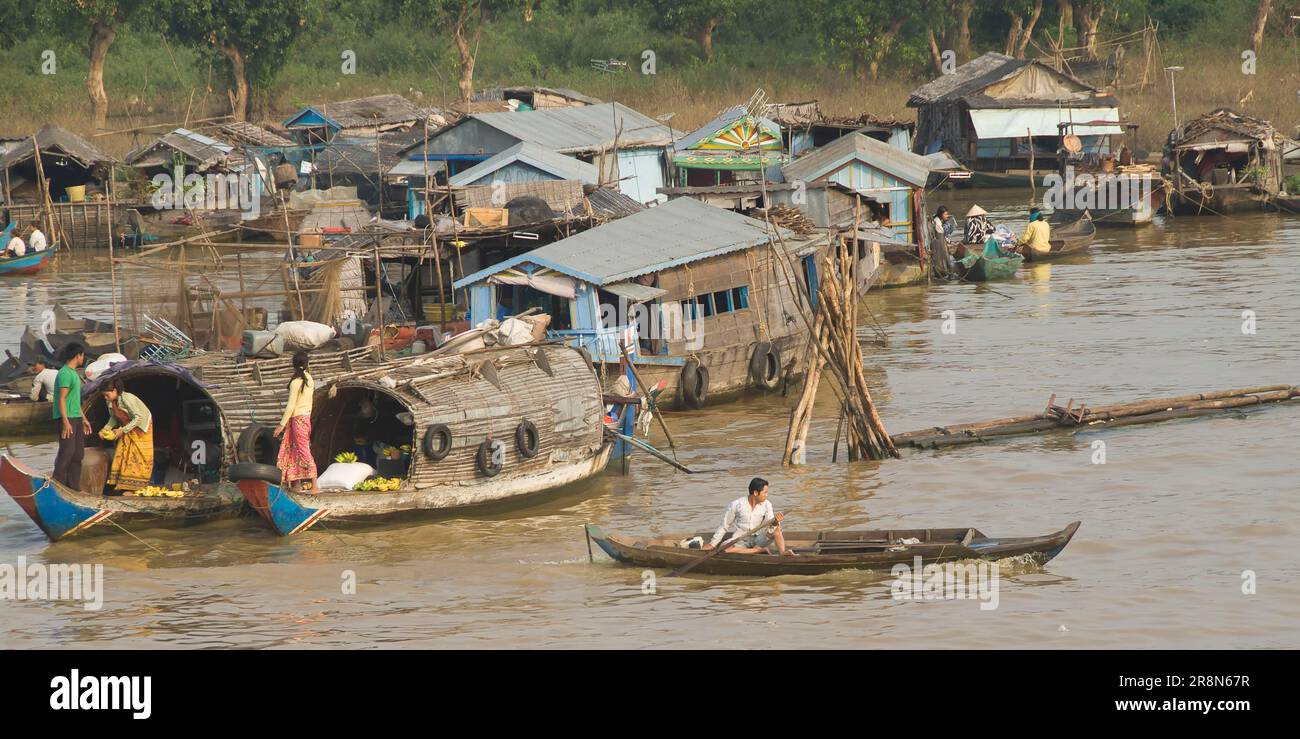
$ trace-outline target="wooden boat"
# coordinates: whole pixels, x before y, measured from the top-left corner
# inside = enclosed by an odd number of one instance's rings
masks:
[[[996,281],[1011,278],[1023,263],[1024,257],[1019,254],[1012,254],[1008,256],[986,259],[981,253],[971,253],[956,262],[957,268],[963,280],[974,282]]]
[[[1083,216],[1074,221],[1060,224],[1052,222],[1049,242],[1051,247],[1049,252],[1037,252],[1024,247],[1021,252],[1027,262],[1045,261],[1060,258],[1086,250],[1095,238],[1096,226],[1086,212]]]
[[[285,489],[269,455],[234,465],[228,470],[249,503],[275,532],[283,536],[301,533],[328,517],[330,526],[434,514],[461,509],[516,503],[589,478],[603,471],[612,453],[602,425],[603,409],[600,382],[579,350],[558,344],[488,348],[449,357],[418,357],[386,363],[368,371],[344,373],[325,381],[313,366],[317,387],[314,403],[312,450],[319,471],[323,473],[339,452],[355,451],[357,435],[393,446],[410,445],[409,460],[376,463],[381,476],[402,480],[397,490],[374,492],[346,490],[302,494]],[[269,427],[255,425],[254,414],[245,412],[249,397],[261,389],[228,382],[216,395],[228,420],[246,415],[249,426],[240,436],[269,433]],[[282,404],[284,382],[268,381],[272,397]],[[369,415],[363,410],[367,404],[376,409]]]
[[[32,275],[38,273],[48,265],[52,257],[58,249],[58,245],[54,244],[38,252],[29,252],[21,256],[0,258],[0,276],[7,275]]]
[[[133,531],[142,527],[171,526],[188,526],[216,519],[238,515],[244,507],[243,498],[232,485],[210,486],[181,498],[107,496],[84,493],[69,489],[45,476],[39,475],[8,455],[0,455],[0,483],[18,505],[52,541],[68,537],[110,520]]]
[[[702,574],[751,576],[814,575],[840,570],[888,570],[896,564],[913,565],[918,557],[924,565],[964,560],[997,560],[1014,557],[1026,557],[1041,565],[1060,553],[1079,529],[1078,520],[1058,532],[1036,537],[990,538],[974,528],[821,531],[785,531],[785,542],[797,555],[721,553],[699,564],[690,572]],[[605,553],[618,562],[649,568],[678,568],[705,557],[709,551],[681,547],[679,542],[698,536],[708,540],[712,532],[649,538],[639,538],[606,533],[595,524],[586,524],[586,533]],[[920,540],[916,545],[901,543],[911,539]]]
[[[23,396],[11,397],[8,393],[0,394],[0,436],[29,436],[43,433],[54,434],[55,427],[52,417],[52,404],[48,402],[34,402]]]
[[[46,336],[49,348],[36,331],[26,326],[20,339],[19,356],[11,366],[6,362],[4,371],[11,377],[18,372],[24,371],[27,365],[39,358],[58,359],[63,348],[73,342],[80,343],[85,349],[88,364],[103,354],[118,351],[118,340],[112,323],[91,319],[75,319],[61,306],[56,304],[53,309],[55,318],[53,332]],[[130,359],[138,356],[140,347],[138,337],[121,337],[121,353]]]
[[[255,218],[242,221],[240,225],[246,235],[266,237],[280,241],[286,241],[289,234],[297,232],[310,210],[304,208],[281,210],[278,207]]]

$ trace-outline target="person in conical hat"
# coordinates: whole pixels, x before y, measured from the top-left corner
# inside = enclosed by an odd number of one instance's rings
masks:
[[[966,213],[965,244],[983,244],[996,229],[989,221],[987,211],[978,205],[973,205]]]

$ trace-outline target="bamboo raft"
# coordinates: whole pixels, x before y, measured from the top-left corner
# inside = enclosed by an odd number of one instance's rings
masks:
[[[1075,406],[1071,399],[1064,408],[1055,404],[1056,396],[1052,396],[1042,413],[975,423],[930,428],[893,435],[892,439],[897,446],[919,449],[936,449],[988,441],[1001,437],[1031,434],[1063,429],[1107,428],[1203,416],[1285,402],[1300,397],[1300,387],[1282,384],[1185,395],[1091,408],[1085,405]]]

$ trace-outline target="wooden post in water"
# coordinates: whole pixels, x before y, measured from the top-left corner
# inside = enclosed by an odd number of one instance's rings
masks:
[[[115,166],[110,164],[107,192],[108,226],[108,243],[110,262],[110,278],[112,297],[112,310],[116,349],[119,354],[121,353],[121,338],[122,327],[119,322],[118,293],[114,255],[114,237],[112,221],[112,215],[114,192]]]
[[[376,307],[379,332],[379,357],[381,361],[385,358],[385,321],[382,288],[382,272],[379,245],[379,238],[377,234],[374,238],[373,253],[375,262],[374,269],[376,285]]]

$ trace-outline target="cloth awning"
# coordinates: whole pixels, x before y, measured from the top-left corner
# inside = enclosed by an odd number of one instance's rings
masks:
[[[1017,138],[1030,134],[1034,136],[1057,136],[1061,134],[1058,123],[1076,121],[1070,131],[1079,136],[1121,134],[1125,131],[1118,123],[1119,113],[1117,108],[1053,108],[988,109],[971,109],[970,115],[978,137],[982,139]]]
[[[1222,149],[1229,153],[1248,153],[1252,142],[1244,141],[1215,141],[1175,147],[1179,150],[1188,151],[1205,151]]]
[[[651,301],[667,293],[665,289],[642,285],[634,282],[626,281],[603,286],[602,289],[626,299],[633,304]]]
[[[576,297],[576,281],[572,278],[565,276],[541,276],[503,273],[490,277],[488,281],[490,283],[529,287],[554,296],[571,300]]]

